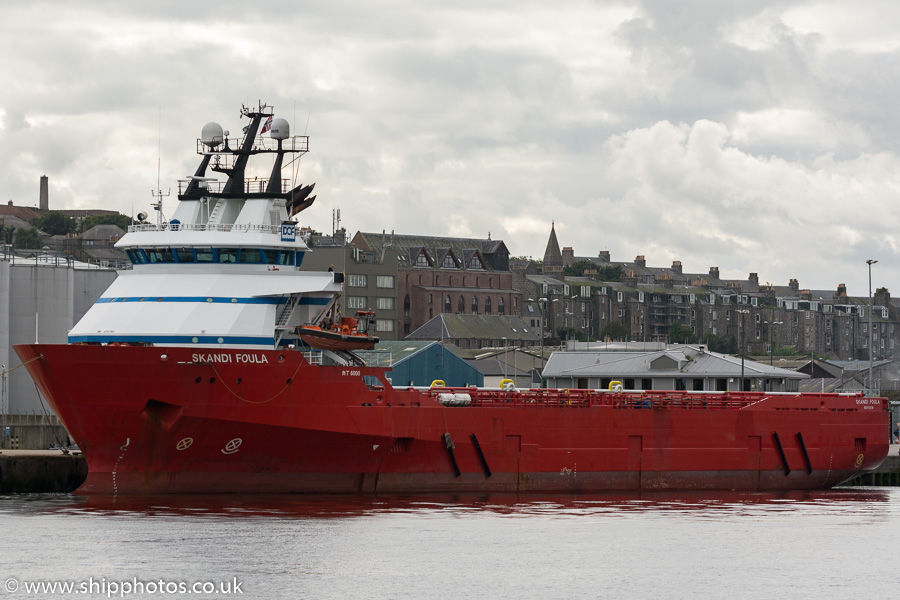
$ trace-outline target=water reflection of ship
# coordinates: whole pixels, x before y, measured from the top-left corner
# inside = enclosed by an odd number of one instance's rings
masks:
[[[65,496],[47,506],[43,510],[96,514],[132,514],[217,517],[225,518],[340,519],[399,513],[457,512],[515,516],[541,515],[548,516],[561,515],[593,517],[619,515],[632,512],[665,513],[738,512],[752,510],[764,512],[788,510],[801,505],[819,507],[824,512],[856,511],[890,502],[890,492],[880,489],[838,488],[830,490],[762,492],[649,492],[629,494],[616,493],[577,495],[449,494],[381,496],[313,495],[189,495],[109,496],[103,495]]]

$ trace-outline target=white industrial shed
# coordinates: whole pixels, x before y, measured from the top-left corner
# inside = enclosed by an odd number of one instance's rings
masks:
[[[665,350],[642,352],[554,352],[549,359],[543,373],[549,387],[591,389],[607,389],[612,382],[621,382],[624,389],[645,390],[729,391],[770,391],[798,391],[800,380],[807,379],[809,375],[748,360],[737,357],[710,352],[703,346],[672,346]]]

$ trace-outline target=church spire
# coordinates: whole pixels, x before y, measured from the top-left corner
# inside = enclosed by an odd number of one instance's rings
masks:
[[[558,276],[562,275],[564,265],[562,256],[555,231],[555,222],[551,222],[551,231],[543,259],[543,267],[542,271],[544,275],[553,276]]]

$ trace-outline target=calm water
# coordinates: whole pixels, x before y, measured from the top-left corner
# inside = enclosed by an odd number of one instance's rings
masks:
[[[126,583],[163,581],[164,585],[238,583],[241,594],[195,594],[191,597],[351,599],[386,598],[460,599],[465,598],[792,598],[896,598],[900,594],[900,488],[861,488],[811,493],[773,494],[679,494],[655,496],[536,497],[395,497],[391,498],[277,497],[162,497],[112,500],[63,495],[0,496],[0,598],[64,598],[74,594],[25,592],[26,582],[69,581],[95,587],[77,598],[123,597]],[[179,594],[146,593],[124,595],[131,598],[175,597]],[[19,587],[10,594],[3,586]]]

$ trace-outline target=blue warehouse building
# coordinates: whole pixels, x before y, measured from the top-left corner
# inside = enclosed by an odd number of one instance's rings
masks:
[[[394,387],[417,386],[429,386],[434,380],[443,380],[446,386],[453,387],[472,385],[484,386],[484,375],[474,368],[471,363],[457,354],[455,346],[442,344],[436,341],[422,341],[400,340],[379,342],[373,350],[356,352],[371,365],[384,364],[387,357],[391,359],[392,369],[386,373]]]

